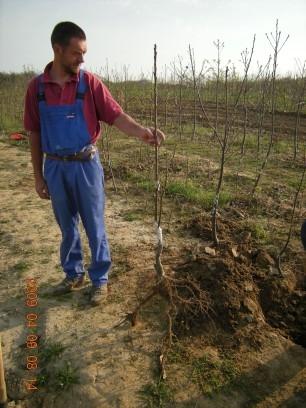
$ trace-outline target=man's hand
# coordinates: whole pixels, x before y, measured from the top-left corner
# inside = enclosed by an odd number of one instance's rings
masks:
[[[50,199],[50,197],[47,185],[44,179],[42,178],[40,178],[35,180],[35,187],[36,191],[40,198],[45,199]]]
[[[138,123],[131,117],[127,113],[122,112],[115,120],[113,124],[121,131],[130,136],[133,136],[143,141],[148,144],[160,146],[165,139],[164,133],[157,129],[156,136],[154,128],[146,128]]]
[[[155,129],[153,128],[144,128],[144,132],[143,133],[140,137],[140,141],[141,140],[148,144],[152,145],[156,145],[159,147],[164,140],[165,140],[165,136],[163,132],[158,129],[157,130],[155,135]]]

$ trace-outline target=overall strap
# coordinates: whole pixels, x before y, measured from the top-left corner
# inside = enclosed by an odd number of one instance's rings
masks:
[[[84,98],[85,93],[87,90],[87,85],[85,82],[84,74],[84,70],[81,69],[80,72],[79,77],[79,81],[76,95],[76,99],[80,99],[83,100]]]
[[[45,101],[46,99],[45,100],[44,84],[42,80],[43,78],[43,74],[40,74],[38,77],[38,81],[39,87],[37,95],[38,102]]]

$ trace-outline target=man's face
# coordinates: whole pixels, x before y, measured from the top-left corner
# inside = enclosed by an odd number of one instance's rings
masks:
[[[55,47],[56,56],[63,69],[70,75],[78,74],[81,65],[84,61],[84,56],[87,51],[86,41],[78,38],[71,38],[69,45],[63,47],[56,44]]]

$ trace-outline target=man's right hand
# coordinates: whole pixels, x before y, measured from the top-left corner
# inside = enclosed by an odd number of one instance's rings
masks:
[[[35,187],[36,191],[40,198],[45,199],[50,199],[50,197],[47,185],[44,179],[43,178],[41,179],[36,179],[35,182]]]

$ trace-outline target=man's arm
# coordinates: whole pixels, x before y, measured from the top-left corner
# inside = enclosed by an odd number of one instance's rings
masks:
[[[133,136],[149,144],[160,146],[161,142],[165,139],[165,135],[159,130],[157,130],[155,138],[155,132],[153,128],[146,128],[139,124],[131,117],[128,114],[124,113],[121,107],[115,100],[106,86],[94,75],[89,74],[89,83],[93,93],[98,120],[102,121],[110,125],[113,125],[121,131],[129,136]]]
[[[31,80],[29,85],[25,96],[24,107],[24,128],[29,132],[29,136],[33,169],[34,170],[35,186],[36,191],[39,196],[44,199],[50,199],[47,186],[45,181],[43,177],[43,153],[41,148],[40,125],[39,108],[38,110],[37,93],[38,88],[37,81],[37,76]]]
[[[30,145],[32,161],[33,168],[35,181],[35,188],[37,193],[41,198],[46,199],[50,199],[48,188],[43,176],[43,153],[41,149],[41,141],[39,132],[30,132]]]
[[[160,146],[161,142],[166,139],[164,133],[157,129],[156,136],[153,128],[146,128],[138,123],[131,117],[127,114],[123,112],[116,118],[113,124],[116,127],[121,131],[129,136],[133,136],[151,145],[156,145]]]

